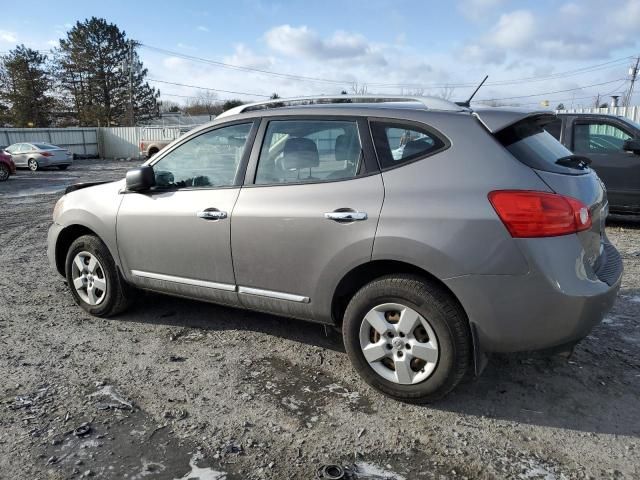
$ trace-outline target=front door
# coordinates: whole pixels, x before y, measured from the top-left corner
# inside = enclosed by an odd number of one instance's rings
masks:
[[[233,261],[240,300],[246,307],[303,318],[329,321],[332,289],[340,276],[354,267],[370,260],[375,233],[383,198],[383,183],[372,156],[372,147],[363,148],[363,140],[370,138],[365,121],[345,118],[275,119],[269,121],[258,136],[262,150],[252,155],[247,179],[238,199],[232,218]]]
[[[237,298],[230,246],[230,216],[239,193],[245,155],[254,129],[251,121],[213,129],[193,136],[152,162],[157,185],[150,191],[142,193],[125,192],[118,214],[117,227],[118,252],[128,280],[141,287],[225,303],[235,303]]]
[[[623,149],[624,141],[632,138],[631,132],[617,122],[596,119],[576,120],[574,128],[573,149],[574,153],[588,156],[592,161],[592,167],[603,181],[608,192],[608,199],[611,206],[615,208],[628,208],[633,206],[640,207],[640,156],[632,152],[628,152]]]

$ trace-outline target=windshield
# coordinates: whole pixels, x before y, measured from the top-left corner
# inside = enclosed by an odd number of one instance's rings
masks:
[[[559,173],[572,174],[585,173],[585,169],[581,171],[556,164],[558,159],[572,155],[571,151],[544,129],[549,123],[555,120],[555,116],[544,116],[540,117],[527,118],[497,133],[496,138],[513,156],[523,163],[534,169]]]
[[[630,125],[637,130],[636,135],[637,137],[640,130],[640,123],[634,121],[628,118],[624,117],[620,117],[623,121]]]

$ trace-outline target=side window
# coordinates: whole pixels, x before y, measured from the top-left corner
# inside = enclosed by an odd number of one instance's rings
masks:
[[[438,152],[446,147],[445,141],[435,134],[412,125],[405,126],[394,123],[388,123],[372,121],[371,125],[376,151],[382,168],[389,168]]]
[[[576,124],[574,130],[574,152],[579,153],[601,153],[622,152],[624,141],[632,137],[619,127],[607,123],[594,121]]]
[[[169,153],[153,165],[157,188],[204,188],[224,186],[229,186],[234,184],[239,166],[247,145],[247,140],[253,123],[248,123],[224,127],[198,135],[184,143]]]
[[[556,119],[544,125],[544,129],[555,138],[557,139],[555,140],[560,140],[561,130],[562,121],[560,119]]]
[[[315,182],[345,179],[355,177],[359,171],[362,155],[362,149],[356,121],[310,120],[275,120],[269,122],[263,143],[257,169],[255,183],[261,184]]]

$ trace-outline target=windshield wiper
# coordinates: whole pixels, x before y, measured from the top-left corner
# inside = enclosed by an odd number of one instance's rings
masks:
[[[587,157],[579,155],[572,154],[558,159],[555,162],[556,164],[570,168],[573,168],[583,170],[588,168],[591,163],[591,159]]]

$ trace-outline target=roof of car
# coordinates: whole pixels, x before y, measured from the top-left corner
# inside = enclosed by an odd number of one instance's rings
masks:
[[[352,109],[361,108],[402,108],[458,112],[468,110],[467,108],[441,98],[433,97],[386,95],[325,95],[327,96],[299,97],[283,99],[273,99],[266,101],[240,105],[220,114],[217,118],[224,118],[249,112],[264,112],[276,109],[280,112],[284,109],[302,109],[335,107]]]

